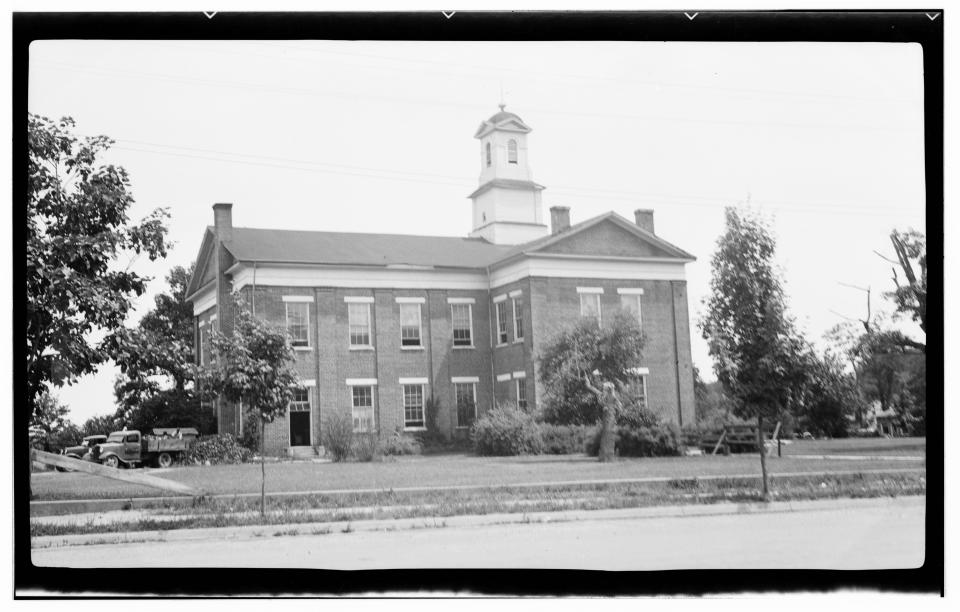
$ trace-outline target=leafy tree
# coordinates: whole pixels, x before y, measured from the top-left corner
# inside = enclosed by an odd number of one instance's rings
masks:
[[[619,312],[610,324],[600,327],[593,321],[582,321],[572,329],[559,334],[547,345],[540,356],[540,377],[546,391],[544,421],[557,424],[593,424],[602,416],[602,383],[611,382],[629,406],[630,387],[635,381],[635,375],[630,371],[641,363],[644,336],[635,318]]]
[[[122,428],[116,421],[114,415],[99,415],[88,419],[81,428],[81,438],[93,435],[107,435],[112,432]]]
[[[699,324],[714,362],[715,372],[727,395],[733,400],[735,415],[757,421],[764,498],[769,494],[765,447],[763,443],[763,425],[765,420],[777,420],[794,405],[802,388],[803,376],[799,363],[804,348],[787,313],[780,277],[773,264],[775,241],[765,221],[746,211],[727,206],[725,210],[725,232],[719,239],[712,260],[711,292],[706,304],[706,312]]]
[[[926,334],[927,269],[925,235],[911,229],[904,232],[892,231],[890,237],[897,259],[896,263],[903,274],[904,282],[900,279],[895,266],[892,270],[896,290],[884,294],[895,302],[898,313],[907,315],[920,326],[921,330]],[[925,351],[926,345],[904,337],[907,346]]]
[[[211,410],[201,409],[201,399],[189,391],[182,391],[175,388],[159,391],[143,400],[137,405],[128,409],[121,408],[114,416],[115,420],[130,429],[149,431],[154,428],[173,427],[194,427],[203,435],[216,434],[216,418]]]
[[[211,336],[211,366],[196,368],[196,378],[204,394],[211,397],[218,396],[232,403],[240,403],[248,412],[256,415],[259,423],[261,470],[261,517],[265,514],[264,430],[267,424],[284,415],[287,407],[292,400],[294,389],[299,387],[299,379],[293,367],[295,356],[286,333],[253,316],[240,299],[235,297],[236,317],[232,333],[226,334],[216,331]]]
[[[167,276],[168,292],[160,293],[154,299],[155,307],[143,316],[136,328],[126,328],[118,331],[113,338],[113,357],[121,371],[114,389],[119,409],[118,417],[126,419],[126,412],[139,406],[146,400],[158,394],[165,386],[189,397],[193,394],[188,387],[192,377],[193,357],[193,312],[191,303],[186,300],[186,291],[193,269],[193,264],[189,269],[179,266],[174,267]]]
[[[152,260],[166,255],[166,210],[156,210],[138,224],[130,224],[127,214],[133,202],[126,170],[112,165],[97,165],[97,157],[109,148],[113,141],[104,136],[79,139],[71,133],[75,122],[67,117],[58,122],[30,113],[28,121],[28,187],[26,245],[27,342],[26,346],[28,401],[32,414],[42,393],[51,385],[59,386],[95,371],[109,356],[110,334],[121,327],[131,306],[131,298],[144,294],[149,279],[129,270],[135,256],[145,254]],[[107,337],[99,343],[91,339],[98,331]]]
[[[43,393],[39,398],[36,409],[30,422],[30,426],[37,433],[42,449],[49,452],[56,452],[65,445],[73,443],[79,437],[79,428],[67,418],[69,411],[69,407],[60,403],[59,399],[48,393]]]
[[[844,437],[848,435],[848,416],[858,404],[859,398],[855,378],[845,371],[844,365],[840,357],[830,352],[821,357],[810,351],[805,355],[803,362],[806,372],[806,380],[804,397],[797,410],[798,423],[803,429],[819,436]]]

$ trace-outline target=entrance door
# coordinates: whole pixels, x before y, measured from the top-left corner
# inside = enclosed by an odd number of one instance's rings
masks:
[[[310,408],[309,395],[307,389],[298,389],[294,391],[294,396],[289,407],[290,445],[294,447],[299,446],[311,446],[310,425]]]

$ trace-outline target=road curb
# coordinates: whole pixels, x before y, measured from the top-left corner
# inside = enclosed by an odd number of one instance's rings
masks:
[[[477,527],[505,524],[542,523],[597,520],[619,520],[653,518],[686,518],[702,516],[780,513],[807,511],[847,510],[854,511],[864,508],[897,506],[904,507],[925,506],[926,496],[904,496],[854,499],[812,500],[760,503],[725,503],[599,510],[583,510],[428,517],[265,525],[213,528],[109,533],[31,537],[31,549],[40,549],[92,545],[109,545],[150,542],[183,542],[214,539],[231,540],[244,540],[278,536],[303,536],[342,533],[452,527]]]

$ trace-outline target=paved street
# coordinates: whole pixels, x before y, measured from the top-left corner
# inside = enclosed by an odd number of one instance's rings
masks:
[[[648,570],[702,568],[793,568],[848,569],[908,568],[923,564],[924,498],[881,499],[869,507],[774,513],[759,513],[693,517],[644,518],[482,526],[425,528],[390,532],[361,532],[303,536],[273,536],[284,527],[264,527],[264,537],[245,540],[204,540],[63,547],[32,551],[34,563],[43,566],[94,567],[178,566],[183,567],[283,567],[348,569],[485,567],[490,568],[567,568],[621,570]]]

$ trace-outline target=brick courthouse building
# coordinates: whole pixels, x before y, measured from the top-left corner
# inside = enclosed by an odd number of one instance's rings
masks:
[[[214,204],[214,225],[206,229],[188,292],[194,310],[199,361],[208,361],[210,330],[230,331],[233,320],[231,293],[237,292],[257,316],[286,329],[296,352],[296,367],[307,390],[296,397],[285,417],[267,427],[267,445],[270,452],[311,452],[320,445],[324,419],[336,412],[352,414],[355,431],[388,435],[397,430],[418,431],[426,426],[425,402],[431,397],[439,401],[438,427],[447,435],[463,435],[477,415],[506,399],[535,410],[543,393],[536,357],[558,332],[573,325],[581,317],[597,317],[602,323],[622,308],[638,316],[647,339],[640,368],[648,407],[681,424],[694,419],[694,399],[685,270],[693,256],[655,235],[651,210],[636,210],[634,223],[612,212],[572,225],[566,207],[552,207],[549,228],[540,206],[543,187],[532,180],[528,162],[527,136],[531,130],[518,116],[502,108],[479,127],[481,173],[478,188],[472,193],[473,231],[465,238],[233,228],[231,204]],[[241,433],[241,408],[222,401],[215,408],[220,433]]]

